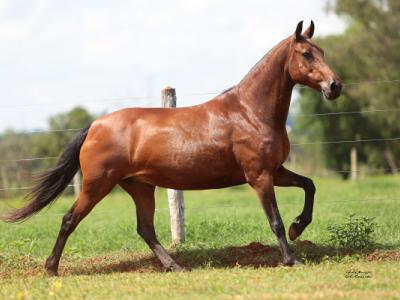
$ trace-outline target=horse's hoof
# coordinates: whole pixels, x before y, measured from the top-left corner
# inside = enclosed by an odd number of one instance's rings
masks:
[[[295,259],[292,265],[293,267],[298,266],[303,266],[304,264],[302,261]]]
[[[301,266],[305,264],[301,261],[294,258],[286,261],[284,261],[284,265],[287,266],[293,267],[297,266]]]
[[[296,240],[299,235],[297,231],[297,228],[298,224],[296,223],[292,223],[289,229],[289,232],[288,232],[290,240],[292,241]]]
[[[58,276],[58,272],[59,271],[55,270],[49,268],[46,268],[46,273],[47,271],[48,276],[53,277],[54,277]]]
[[[50,258],[46,260],[45,267],[46,271],[48,275],[54,277],[54,276],[58,276],[58,264],[55,264]]]

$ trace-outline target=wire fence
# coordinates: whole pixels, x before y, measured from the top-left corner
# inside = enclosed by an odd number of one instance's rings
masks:
[[[355,143],[376,142],[377,142],[399,141],[400,137],[396,137],[394,138],[387,138],[365,139],[346,140],[328,141],[321,141],[311,142],[295,143],[291,143],[292,146],[316,145],[333,144],[340,144]],[[59,157],[55,156],[46,156],[44,157],[40,157],[24,158],[5,160],[0,160],[0,163],[19,162],[24,162],[40,160],[56,159]]]
[[[298,114],[295,116],[306,117],[315,117],[332,116],[345,115],[343,116],[349,115],[362,114],[377,113],[396,112],[400,112],[400,108],[384,108],[380,109],[363,110],[355,111],[351,111],[329,112],[325,113],[305,114]],[[74,133],[84,128],[67,128],[65,129],[54,129],[32,130],[26,130],[19,133],[22,134],[42,134],[51,133],[66,132],[70,132]]]
[[[327,141],[320,141],[312,142],[294,143],[290,144],[294,146],[311,145],[315,145],[334,144],[341,144],[354,143],[373,142],[379,142],[392,141],[396,141],[400,140],[400,137],[397,137],[393,138],[384,138],[364,139],[347,140]]]
[[[260,205],[255,201],[250,204],[238,204],[234,205],[230,204],[218,204],[210,206],[198,205],[200,206],[191,206],[185,207],[185,211],[194,212],[198,213],[202,211],[214,210],[227,209],[251,209],[258,210],[262,211]],[[345,203],[368,203],[391,202],[400,202],[400,198],[392,198],[391,199],[392,195],[385,195],[388,197],[382,198],[384,197],[372,198],[371,197],[356,199],[348,199],[333,201],[324,201],[324,205],[333,205]],[[278,207],[284,206],[303,205],[304,199],[296,198],[289,202],[278,201]],[[91,215],[115,215],[115,212],[105,211],[98,211],[94,210]],[[64,215],[66,213],[49,213],[45,212],[46,217],[59,217]],[[163,213],[169,212],[169,207],[160,207],[155,209],[156,212]]]
[[[335,116],[340,115],[368,114],[371,113],[398,112],[400,112],[400,107],[396,107],[394,108],[382,108],[366,110],[350,111],[330,112],[324,113],[302,114],[298,114],[298,116],[303,117]],[[132,96],[127,97],[120,97],[105,99],[83,99],[78,102],[81,103],[122,101],[129,100],[141,100],[146,101],[150,100],[159,101],[159,99],[148,97]],[[23,134],[48,133],[57,132],[75,132],[80,130],[83,128],[65,128],[67,129],[29,130],[21,132]],[[370,81],[358,82],[346,83],[342,86],[354,86],[366,84],[377,84],[400,83],[400,79],[394,79],[390,80],[382,80]],[[61,104],[56,102],[46,102],[42,103],[6,105],[0,106],[0,109],[15,108],[49,105],[56,105]],[[184,93],[178,95],[180,96],[194,96],[217,95],[222,92],[193,92],[191,93]],[[308,87],[303,86],[299,86],[300,89]]]
[[[380,109],[362,110],[356,111],[352,111],[330,112],[325,113],[305,114],[297,114],[297,116],[304,117],[312,117],[335,116],[342,115],[344,116],[349,115],[362,114],[379,113],[396,112],[400,112],[400,108],[384,108]],[[40,134],[51,133],[66,132],[70,132],[74,133],[84,128],[67,128],[65,129],[52,129],[34,130],[30,130],[22,131],[21,134]]]
[[[82,103],[88,103],[109,102],[132,101],[132,100],[149,101],[159,101],[159,98],[140,96],[128,96],[124,97],[99,98],[93,99],[81,99],[77,102]],[[53,102],[30,103],[26,103],[7,105],[1,105],[0,109],[23,108],[26,107],[40,107],[44,105],[48,106],[64,104],[59,101],[51,101]],[[380,80],[370,81],[356,82],[344,83],[343,86],[348,87],[362,85],[367,85],[386,84],[390,83],[393,84],[400,83],[400,79],[390,79],[386,80]],[[186,92],[178,94],[179,97],[194,96],[209,96],[221,94],[223,91],[218,92]],[[307,88],[309,87],[303,86],[298,86],[299,89]]]
[[[347,115],[362,114],[376,113],[385,112],[400,112],[400,108],[389,108],[385,109],[377,109],[367,110],[351,111],[331,112],[325,113],[305,114],[298,114],[298,116],[305,117],[309,117],[328,116]]]
[[[376,138],[364,139],[344,140],[322,141],[295,143],[291,143],[292,146],[325,145],[330,144],[368,143],[375,142],[390,142],[399,141],[400,137],[394,137],[392,138]],[[387,108],[353,111],[346,111],[322,113],[306,114],[298,114],[298,116],[305,117],[318,117],[343,115],[366,114],[372,113],[395,112],[400,112],[400,108],[394,107],[396,108]],[[46,160],[54,160],[58,158],[57,156],[45,156],[41,157],[21,158],[0,160],[0,164],[9,163],[16,163],[37,161]],[[24,131],[20,134],[32,134],[51,133],[68,132],[75,133],[83,128],[67,128],[65,129],[54,129],[34,130]],[[138,97],[131,96],[133,97],[125,97],[105,99],[85,100],[79,101],[82,103],[95,102],[104,101],[102,102],[133,100],[152,100],[152,98]],[[358,82],[346,83],[342,85],[346,86],[354,86],[366,84],[377,84],[400,83],[400,79],[392,79],[390,80],[382,80]],[[47,103],[21,104],[0,106],[0,108],[16,108],[47,105],[52,105],[56,103],[51,102]],[[179,96],[190,96],[213,95],[221,94],[218,92],[194,92],[192,93],[183,93]],[[5,187],[0,189],[0,191],[17,190],[28,190],[33,187]],[[378,168],[376,169],[370,169],[371,172],[384,172],[397,171],[400,169],[394,169]],[[329,172],[340,173],[362,172],[362,170],[333,170]],[[68,187],[72,187],[75,185],[68,185]]]
[[[0,160],[0,163],[19,162],[26,162],[30,161],[45,160],[52,159],[56,159],[59,157],[53,156],[48,156],[46,157],[42,157],[24,158],[16,159],[4,160]]]
[[[392,172],[394,171],[399,172],[400,168],[388,169],[390,168],[369,168],[368,171],[369,173],[384,172]],[[21,187],[8,187],[0,188],[0,191],[9,191],[28,190],[32,190],[34,186],[25,186]],[[330,170],[330,171],[326,173],[351,173],[355,172],[357,173],[366,172],[363,170]],[[69,188],[72,188],[76,186],[74,184],[70,184],[66,186]]]
[[[31,190],[35,187],[31,186],[25,186],[23,187],[14,187],[0,188],[0,191],[4,191],[17,190]],[[69,185],[66,186],[68,187],[75,187],[75,185],[71,184]]]

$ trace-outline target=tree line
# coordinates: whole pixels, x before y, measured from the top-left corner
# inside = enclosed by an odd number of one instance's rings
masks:
[[[292,135],[293,139],[301,141],[376,139],[387,139],[400,137],[400,128],[398,120],[400,116],[400,57],[399,53],[400,45],[400,1],[392,0],[357,0],[353,1],[343,0],[338,0],[330,4],[329,9],[334,11],[337,15],[345,19],[348,25],[347,29],[343,34],[324,37],[315,40],[325,50],[327,63],[335,69],[345,83],[355,83],[351,85],[345,85],[342,95],[337,101],[328,103],[321,100],[321,95],[309,89],[300,89],[301,97],[298,103],[298,113],[295,117],[295,125]],[[395,173],[400,165],[400,141],[383,141],[367,143],[329,144],[318,146],[319,155],[328,169],[345,170],[349,168],[350,147],[357,147],[359,162],[370,168],[384,169],[388,172]],[[304,116],[304,114],[329,113],[348,111],[370,111],[373,110],[385,110],[380,112],[353,114],[333,114],[325,116]],[[316,150],[310,148],[309,153]],[[347,176],[348,172],[342,175]]]
[[[19,190],[33,184],[33,174],[36,174],[51,167],[56,163],[56,159],[60,154],[67,143],[76,132],[72,130],[63,131],[67,129],[77,129],[85,127],[97,117],[91,114],[84,107],[77,107],[67,112],[55,115],[49,118],[48,123],[49,132],[38,132],[34,133],[24,132],[17,132],[9,129],[0,135],[0,175],[1,179],[0,192],[0,197],[7,197],[27,192],[26,190]],[[41,158],[44,157],[55,157],[53,158],[30,160],[20,160],[28,158]]]

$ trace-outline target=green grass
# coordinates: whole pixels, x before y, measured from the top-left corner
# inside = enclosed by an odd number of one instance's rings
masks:
[[[111,299],[211,299],[219,298],[226,299],[335,299],[343,298],[350,299],[398,299],[400,292],[398,286],[400,280],[398,266],[388,263],[371,263],[367,266],[361,262],[350,264],[328,264],[308,266],[297,268],[275,268],[253,269],[244,268],[218,269],[201,269],[180,274],[162,273],[116,273],[108,275],[94,276],[78,276],[54,278],[38,277],[23,279],[6,280],[2,285],[1,292],[9,299],[15,297],[37,299],[49,298],[56,299],[90,299],[94,298]],[[355,278],[345,278],[345,273],[352,268],[359,270],[366,270],[372,273],[372,278],[365,279]]]
[[[181,274],[162,273],[147,247],[136,232],[136,221],[134,204],[127,194],[117,190],[101,202],[70,237],[61,260],[61,277],[57,279],[47,278],[42,270],[42,264],[51,251],[58,232],[62,216],[72,204],[73,199],[69,197],[60,198],[51,208],[24,223],[16,225],[0,223],[0,297],[7,299],[22,299],[53,298],[62,299],[103,298],[133,299],[142,298],[172,298],[176,299],[199,298],[282,298],[309,299],[313,294],[315,298],[393,298],[400,297],[400,291],[397,287],[400,275],[398,258],[371,262],[366,259],[367,253],[343,251],[329,246],[327,225],[342,222],[349,213],[365,216],[374,217],[379,226],[374,237],[377,249],[382,252],[400,248],[400,178],[395,176],[366,178],[357,182],[350,182],[337,179],[316,179],[317,190],[313,222],[304,232],[300,239],[313,241],[311,246],[292,245],[298,256],[306,261],[306,265],[298,268],[270,267],[280,260],[276,247],[276,240],[271,231],[254,193],[246,185],[222,190],[185,192],[187,242],[176,249],[170,249],[179,262],[192,270]],[[287,230],[292,220],[302,211],[304,192],[296,188],[277,188],[278,205]],[[170,244],[169,219],[165,190],[157,192],[156,230],[162,244],[168,248]],[[233,255],[228,246],[243,246],[256,241],[273,247],[270,253],[246,252]],[[371,278],[346,278],[346,272],[351,270],[371,272]],[[249,256],[257,257],[257,262],[265,267],[258,268],[258,263],[248,263]],[[0,211],[6,211],[6,204],[0,203]],[[19,202],[18,198],[8,202],[13,205]]]

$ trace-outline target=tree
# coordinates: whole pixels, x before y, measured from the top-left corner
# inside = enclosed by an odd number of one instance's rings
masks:
[[[31,142],[32,151],[35,156],[59,156],[67,143],[78,130],[89,125],[93,121],[95,117],[92,115],[85,109],[81,107],[76,107],[66,113],[58,114],[49,118],[49,133],[34,135]],[[47,162],[52,165],[55,162]]]
[[[339,15],[348,20],[349,26],[345,33],[341,35],[322,38],[316,41],[326,50],[327,62],[335,69],[345,83],[353,83],[364,82],[364,84],[345,85],[342,96],[334,103],[322,103],[320,95],[307,89],[301,89],[300,107],[294,134],[298,138],[303,138],[315,140],[345,140],[400,137],[400,127],[397,123],[400,111],[391,111],[376,113],[333,115],[322,117],[305,117],[300,115],[330,112],[390,109],[398,107],[398,100],[400,96],[399,82],[383,83],[378,84],[373,82],[400,78],[400,57],[397,52],[400,47],[400,1],[355,0],[357,1],[337,0],[331,8]],[[394,172],[399,164],[399,158],[393,154],[400,151],[400,143],[395,141],[366,143],[358,145],[360,161],[376,168],[391,168]],[[329,144],[323,145],[322,149],[327,167],[334,169],[347,169],[349,162],[349,149],[355,144],[344,144],[336,145]]]

